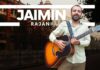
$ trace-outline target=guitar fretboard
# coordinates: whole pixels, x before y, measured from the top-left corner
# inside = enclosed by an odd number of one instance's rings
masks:
[[[82,34],[76,37],[76,39],[80,39],[85,36],[93,32],[92,28]]]

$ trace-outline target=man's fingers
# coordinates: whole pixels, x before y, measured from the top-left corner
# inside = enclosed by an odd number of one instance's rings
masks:
[[[65,47],[61,44],[58,44],[58,46],[62,51],[64,48]]]
[[[65,43],[66,42],[61,40],[57,40],[56,39],[55,44],[59,46],[58,47],[62,50],[64,49],[66,45]]]
[[[74,45],[78,45],[80,43],[79,40],[78,40],[74,38],[72,40],[71,38],[71,43]]]

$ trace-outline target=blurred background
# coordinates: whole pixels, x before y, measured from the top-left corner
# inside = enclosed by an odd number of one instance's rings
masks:
[[[50,70],[54,70],[47,68],[45,64],[44,51],[46,43],[49,41],[48,37],[51,31],[55,29],[57,25],[56,26],[52,20],[48,21],[48,20],[43,21],[41,20],[33,21],[28,20],[24,21],[20,21],[21,26],[19,27],[0,27],[0,69],[3,70],[28,70],[39,69]],[[100,69],[99,67],[100,65],[100,32],[96,32],[91,34],[91,39],[92,39],[91,43],[86,49],[87,62],[86,63],[86,70],[95,70]],[[95,9],[84,9],[84,15],[86,19],[90,22],[95,22],[97,26],[98,25],[100,24],[100,15],[99,10],[100,6],[100,1],[98,0],[72,0],[72,3],[71,0],[65,0],[68,4],[73,4],[73,3],[77,4],[88,5],[95,5]],[[43,5],[63,4],[65,3],[64,0],[61,0],[63,2],[60,2],[60,0],[57,2],[57,0],[31,0],[27,2],[28,1],[22,0],[0,0],[0,5],[28,5],[32,4]],[[16,9],[0,9],[0,22],[16,22],[19,20],[15,19],[19,16],[19,13],[16,12]],[[30,26],[31,22],[36,23],[34,22],[38,23],[42,22],[44,23],[48,22],[54,25],[46,26]],[[59,24],[59,21],[57,21],[55,22]],[[35,9],[31,9],[32,12]],[[41,10],[45,11],[47,10],[43,9]],[[26,10],[25,8],[24,10]],[[53,69],[55,70],[57,69]]]

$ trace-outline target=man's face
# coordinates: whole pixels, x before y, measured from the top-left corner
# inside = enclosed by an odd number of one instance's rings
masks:
[[[81,17],[82,13],[82,9],[80,7],[76,6],[74,6],[71,11],[72,20],[77,21],[79,21]]]

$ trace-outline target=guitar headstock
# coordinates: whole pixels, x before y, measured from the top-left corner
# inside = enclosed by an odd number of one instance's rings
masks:
[[[100,25],[96,25],[98,26],[93,27],[93,31],[99,32],[100,30]]]

